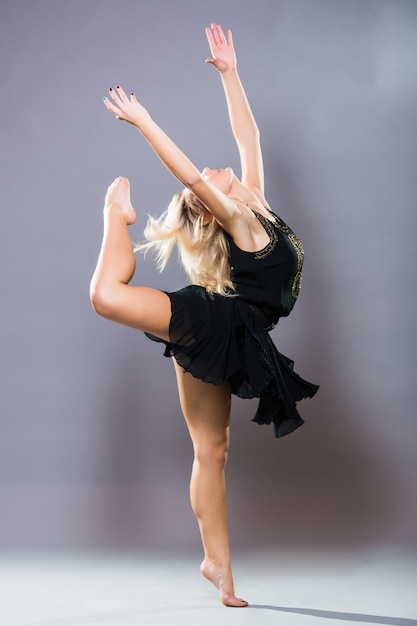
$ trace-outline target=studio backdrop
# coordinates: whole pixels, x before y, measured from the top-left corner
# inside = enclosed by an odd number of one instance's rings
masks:
[[[213,0],[209,3],[196,0],[71,0],[21,0],[0,5],[1,147],[1,327],[0,546],[3,550],[189,548],[199,547],[198,531],[187,499],[192,450],[178,402],[173,364],[143,334],[96,317],[89,302],[89,284],[101,242],[103,200],[107,187],[118,174],[129,177],[139,221],[131,229],[132,242],[140,240],[148,214],[160,215],[179,187],[137,132],[108,113],[101,100],[112,84],[135,92],[156,120],[200,168],[232,166],[239,174],[238,153],[231,133],[219,75],[205,60],[209,53],[204,28],[213,21],[233,30],[239,70],[260,129],[265,162],[266,198],[302,239],[306,253],[302,291],[291,317],[281,321],[271,335],[280,351],[294,359],[300,375],[321,385],[318,396],[299,405],[306,425],[290,436],[276,441],[271,427],[252,424],[257,402],[234,400],[228,473],[230,523],[234,547],[281,545],[409,544],[415,541],[417,524],[416,495],[415,266],[417,122],[417,3],[412,0]],[[158,274],[152,258],[139,256],[134,282],[173,291],[187,282],[174,254],[165,273]]]

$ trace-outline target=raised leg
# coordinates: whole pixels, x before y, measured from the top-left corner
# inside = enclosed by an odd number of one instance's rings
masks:
[[[113,321],[151,333],[163,339],[168,339],[169,324],[171,316],[170,300],[166,294],[158,290],[145,287],[128,285],[135,271],[135,257],[127,226],[133,224],[136,218],[135,212],[130,201],[130,187],[128,179],[119,176],[110,186],[107,192],[104,209],[104,232],[101,250],[90,288],[90,296],[93,307],[97,313]]]
[[[246,607],[247,602],[236,597],[234,593],[234,587],[231,569],[226,502],[225,467],[228,452],[231,396],[228,382],[220,386],[211,385],[195,378],[189,373],[185,373],[174,359],[181,405],[194,447],[194,459],[190,487],[191,504],[198,521],[205,557],[200,567],[202,574],[218,588],[222,602],[227,606],[236,607]]]

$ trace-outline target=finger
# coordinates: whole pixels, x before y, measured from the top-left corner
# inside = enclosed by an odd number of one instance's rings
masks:
[[[219,26],[215,24],[211,24],[212,33],[213,35],[213,39],[216,45],[219,45],[221,42],[221,37],[219,33]]]
[[[220,41],[220,43],[225,44],[227,43],[227,41],[222,29],[220,25],[217,25],[218,33]]]
[[[220,25],[215,24],[213,25],[214,29],[215,37],[218,44],[223,44],[227,43],[227,42],[222,29]]]
[[[120,98],[118,93],[117,90],[116,90],[111,87],[109,89],[109,93],[114,103],[116,104],[120,103]]]
[[[137,103],[138,102],[135,94],[132,91],[130,98],[131,102]]]
[[[227,31],[227,41],[228,45],[232,46],[233,48],[233,41],[232,32],[229,28]]]
[[[107,98],[103,98],[104,105],[105,105],[107,109],[117,116],[121,113],[120,109],[116,106]]]
[[[129,100],[127,95],[124,91],[122,87],[119,85],[117,85],[116,88],[118,94],[120,98],[123,102],[127,102]]]
[[[210,48],[213,52],[213,48],[215,45],[215,43],[212,31],[210,27],[207,27],[206,30],[206,34]]]

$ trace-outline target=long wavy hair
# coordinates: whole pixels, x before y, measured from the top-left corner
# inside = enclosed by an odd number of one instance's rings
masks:
[[[229,253],[225,232],[214,218],[204,225],[204,214],[208,214],[204,206],[193,193],[186,189],[174,195],[167,209],[159,219],[149,217],[144,235],[148,242],[135,246],[135,251],[140,250],[145,251],[154,250],[159,270],[162,271],[166,265],[176,243],[177,244],[180,258],[183,267],[191,282],[204,287],[208,293],[217,293],[224,296],[232,296],[234,287],[230,277]]]

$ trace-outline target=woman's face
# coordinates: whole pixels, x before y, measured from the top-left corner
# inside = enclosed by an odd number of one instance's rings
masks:
[[[231,167],[223,169],[212,169],[205,167],[202,173],[203,178],[204,178],[214,185],[221,191],[226,194],[228,194],[230,190],[234,176],[234,173]]]

